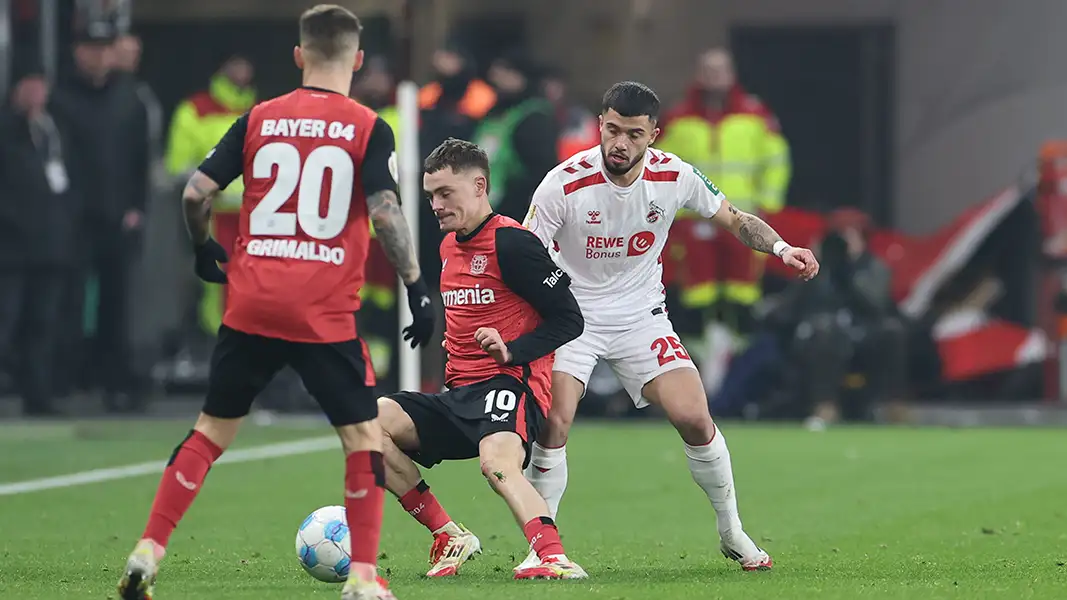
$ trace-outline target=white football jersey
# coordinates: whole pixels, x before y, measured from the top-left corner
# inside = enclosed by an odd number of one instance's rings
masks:
[[[646,152],[642,176],[626,189],[610,182],[603,168],[600,146],[575,155],[549,172],[535,192],[523,225],[539,237],[572,280],[571,288],[588,324],[600,327],[626,327],[648,317],[652,311],[664,304],[661,254],[676,213],[682,208],[690,208],[708,219],[717,213],[725,197],[714,184],[695,168],[672,154],[651,148]]]

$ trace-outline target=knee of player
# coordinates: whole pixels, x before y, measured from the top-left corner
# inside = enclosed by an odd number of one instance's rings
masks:
[[[713,420],[708,410],[702,411],[692,411],[672,418],[672,422],[682,438],[686,443],[693,445],[704,445],[711,439],[716,429]]]
[[[404,411],[396,401],[388,397],[384,396],[377,399],[378,407],[378,418],[383,430],[385,434],[391,436],[397,432],[396,430],[404,415]]]
[[[565,440],[573,423],[575,416],[573,412],[566,410],[556,410],[555,407],[549,413],[547,420],[547,426],[544,435],[552,437],[559,437]]]
[[[518,436],[506,434],[496,434],[482,439],[479,445],[479,456],[482,475],[493,485],[506,482],[510,477],[521,477],[521,470],[525,452]]]

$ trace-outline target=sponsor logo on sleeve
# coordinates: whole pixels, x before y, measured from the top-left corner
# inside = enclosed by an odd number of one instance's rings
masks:
[[[694,165],[692,168],[694,172],[703,182],[709,191],[716,195],[721,195],[721,192],[713,182],[707,177],[698,169]]]

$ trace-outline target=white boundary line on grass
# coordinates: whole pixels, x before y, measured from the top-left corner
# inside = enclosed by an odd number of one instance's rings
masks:
[[[0,496],[8,496],[110,481],[146,475],[163,473],[167,459],[154,461],[109,468],[94,469],[64,475],[10,483],[0,484]],[[290,442],[274,443],[250,448],[227,451],[215,464],[252,462],[272,458],[294,456],[339,448],[339,439],[335,436],[304,439]]]

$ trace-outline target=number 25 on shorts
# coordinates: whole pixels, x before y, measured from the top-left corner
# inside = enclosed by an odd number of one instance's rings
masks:
[[[658,353],[658,358],[659,366],[665,365],[678,359],[685,360],[691,360],[688,354],[678,338],[674,336],[666,336],[654,340],[649,349]]]

